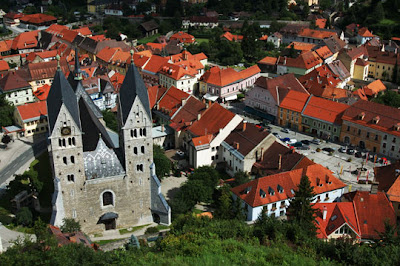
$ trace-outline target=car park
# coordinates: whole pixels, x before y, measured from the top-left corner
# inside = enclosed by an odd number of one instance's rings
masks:
[[[282,127],[281,132],[287,133],[290,133],[289,129],[285,128],[283,128]]]
[[[307,140],[301,140],[302,143],[306,145],[310,145],[311,141]]]
[[[343,146],[339,148],[339,152],[344,153],[346,153],[347,149],[347,147],[343,147]]]
[[[328,147],[324,147],[322,150],[327,152],[330,153],[335,151],[335,149]]]
[[[352,148],[348,148],[346,153],[350,155],[353,155],[355,152],[356,151]]]
[[[280,139],[281,141],[287,143],[285,142],[290,142],[290,138],[285,137],[287,138],[282,138]]]
[[[314,139],[310,142],[317,145],[319,145],[321,143],[320,139]]]
[[[299,150],[309,150],[310,148],[311,147],[307,145],[303,145],[297,148]]]

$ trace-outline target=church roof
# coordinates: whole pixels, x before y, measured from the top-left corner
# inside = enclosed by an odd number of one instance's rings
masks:
[[[47,108],[48,112],[48,116],[49,122],[50,132],[52,132],[58,116],[62,105],[64,104],[67,109],[72,117],[77,126],[80,127],[79,114],[78,106],[74,92],[71,87],[60,68],[56,72],[47,100],[48,104]]]
[[[147,89],[141,77],[139,72],[133,62],[129,67],[123,83],[120,90],[119,94],[119,98],[122,118],[122,122],[125,123],[127,119],[130,112],[132,106],[137,96],[142,104],[148,116],[151,118],[151,115],[149,99]]]

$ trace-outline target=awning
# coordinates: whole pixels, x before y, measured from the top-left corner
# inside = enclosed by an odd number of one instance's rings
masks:
[[[108,212],[104,214],[100,217],[99,222],[103,222],[105,221],[114,219],[118,218],[118,214],[113,212]]]
[[[233,95],[230,96],[226,97],[225,96],[225,101],[230,101],[238,99],[237,98],[237,94]]]
[[[213,101],[213,102],[217,100],[218,98],[218,96],[211,95],[208,93],[204,95],[203,98],[207,100]]]

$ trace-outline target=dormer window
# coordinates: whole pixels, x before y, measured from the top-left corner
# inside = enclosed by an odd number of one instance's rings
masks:
[[[263,198],[267,197],[266,196],[265,190],[264,192],[261,188],[259,192],[260,193],[260,197]]]
[[[276,193],[275,192],[270,186],[268,189],[268,193],[272,196]]]
[[[374,124],[378,124],[379,120],[380,122],[380,118],[381,117],[377,116],[373,118],[373,122]]]
[[[278,184],[277,189],[278,193],[283,193],[284,191],[283,187]]]
[[[328,184],[332,184],[332,182],[329,177],[328,174],[325,179],[326,183]]]
[[[400,131],[400,123],[396,123],[398,124],[394,125],[394,130],[396,131]]]
[[[293,189],[292,190],[291,188],[291,192],[294,196],[295,192]]]
[[[244,194],[248,194],[250,192],[251,188],[252,187],[246,187],[245,191],[244,189]]]
[[[316,181],[317,186],[322,187],[323,185],[320,179],[320,177],[319,179],[317,176]]]
[[[363,120],[365,116],[365,112],[363,112],[359,114],[358,118],[361,120]]]

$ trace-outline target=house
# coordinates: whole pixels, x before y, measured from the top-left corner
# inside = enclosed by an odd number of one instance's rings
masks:
[[[187,29],[190,27],[200,28],[201,27],[209,28],[213,28],[218,26],[218,17],[197,16],[196,16],[191,16],[193,17],[187,18],[182,20],[182,27],[186,29]]]
[[[94,13],[103,14],[105,9],[108,5],[109,5],[113,3],[113,1],[111,0],[93,0],[87,2],[87,12],[91,14],[96,14]]]
[[[153,86],[151,90],[149,87],[148,91],[154,91],[155,88],[157,92],[156,95],[153,93],[149,94],[149,98],[151,94],[159,99],[155,99],[155,103],[152,109],[154,115],[152,119],[156,119],[159,124],[169,124],[170,120],[179,109],[183,105],[184,105],[190,95],[187,93],[179,89],[174,86],[168,88],[161,86]]]
[[[367,46],[366,45],[366,49],[368,54],[368,64],[369,62],[368,76],[377,79],[388,80],[392,80],[394,72],[396,68],[395,66],[400,64],[400,54],[396,54],[392,52],[381,51],[381,47]],[[397,76],[400,72],[400,70],[397,66],[397,72],[398,70]]]
[[[284,172],[291,171],[297,169],[302,169],[310,165],[316,164],[305,156],[299,153],[297,153],[293,147],[289,148],[288,145],[284,144],[279,140],[274,141],[268,148],[263,150],[262,158],[261,158],[254,163],[251,173],[257,177],[269,176]]]
[[[98,62],[109,69],[109,70],[113,70],[120,73],[124,75],[126,72],[131,59],[131,54],[127,51],[123,51],[122,48],[116,47],[110,48],[112,47],[107,47],[99,51],[99,52],[96,57]]]
[[[66,233],[62,233],[59,227],[54,226],[49,224],[48,229],[48,230],[52,236],[54,236],[57,242],[59,247],[65,245],[71,244],[72,243],[84,245],[95,250],[99,248],[97,244],[91,242],[89,238],[83,233],[81,231]]]
[[[257,64],[260,69],[262,73],[276,73],[277,69],[277,61],[278,59],[274,57],[270,57],[268,56],[264,58],[257,62]]]
[[[278,107],[277,120],[277,124],[283,127],[289,128],[299,132],[303,131],[302,120],[302,111],[310,96],[309,92],[305,92],[293,90],[289,90],[283,98],[280,103]]]
[[[323,139],[332,140],[336,142],[340,140],[342,125],[342,120],[341,120],[343,113],[350,107],[347,105],[342,103],[336,102],[321,98],[311,95],[308,100],[302,112],[302,122],[303,132],[311,133],[313,135]]]
[[[17,125],[21,127],[24,131],[24,136],[30,136],[45,133],[48,131],[47,110],[47,106],[46,101],[39,101],[41,102],[27,103],[17,106],[14,112],[14,119]]]
[[[388,165],[378,167],[374,167],[374,182],[373,186],[377,186],[377,191],[385,192],[388,198],[392,204],[394,208],[396,215],[398,221],[400,218],[400,189],[399,191],[400,185],[400,161],[398,160],[393,163]]]
[[[358,30],[356,38],[357,39],[357,43],[362,45],[373,38],[374,38],[374,35],[369,31],[367,27],[363,27]]]
[[[273,43],[275,48],[279,48],[282,42],[282,34],[278,33],[280,32],[276,32],[274,33],[269,36],[268,37],[267,41]]]
[[[354,75],[355,64],[358,58],[365,60],[367,56],[368,58],[368,53],[365,47],[361,46],[349,49],[342,49],[339,53],[337,59],[338,59],[342,62],[349,72],[353,79]]]
[[[37,88],[35,92],[33,92],[34,95],[38,101],[46,101],[47,99],[50,88],[50,85],[46,84],[45,84],[42,86]]]
[[[196,76],[197,72],[196,70],[183,65],[178,65],[169,63],[165,63],[158,72],[159,74],[159,84],[168,88],[174,86],[179,89],[190,94],[193,92],[197,83],[197,78]]]
[[[221,144],[221,152],[226,171],[230,176],[234,176],[239,171],[250,173],[255,162],[262,159],[263,150],[266,150],[277,139],[270,132],[259,127],[254,124],[243,121],[229,134]]]
[[[299,56],[295,58],[285,57],[279,57],[277,64],[277,74],[282,75],[288,73],[293,73],[298,76],[304,75],[310,72],[314,69],[322,65],[323,61],[318,55],[315,51],[309,51],[299,55]]]
[[[240,116],[229,111],[217,103],[209,104],[208,108],[198,116],[198,119],[186,129],[190,137],[188,144],[189,165],[191,165],[195,168],[206,165],[215,165],[223,161],[220,150],[222,141],[236,128],[243,119]]]
[[[244,102],[246,106],[245,111],[249,113],[255,113],[254,110],[258,111],[257,113],[266,119],[272,122],[276,122],[278,114],[278,107],[289,91],[293,90],[310,95],[293,74],[285,74],[287,75],[280,76],[270,79],[263,77],[259,77],[256,81],[253,88],[246,93],[245,101]]]
[[[382,82],[383,81],[379,80],[380,79],[376,80],[363,87],[365,94],[369,97],[376,97],[380,92],[384,92],[387,88],[386,87]]]
[[[159,26],[155,20],[151,20],[146,22],[141,23],[139,27],[141,30],[143,35],[147,37],[152,36],[156,34],[158,34],[158,30]]]
[[[174,134],[174,130],[169,127],[162,124],[163,125],[153,127],[152,130],[153,145],[158,145],[164,149],[166,150],[170,149],[174,147],[174,139],[175,141]]]
[[[324,64],[328,64],[334,61],[335,58],[334,55],[330,49],[325,45],[315,50],[315,51],[322,60],[323,60]]]
[[[183,52],[173,55],[170,56],[170,63],[177,64],[177,65],[184,64],[191,68],[195,68],[198,72],[196,76],[199,78],[204,74],[204,68],[208,63],[208,58],[204,53],[192,54],[188,51],[185,49]]]
[[[24,29],[36,30],[39,29],[39,30],[44,29],[49,26],[55,23],[57,23],[57,18],[53,16],[41,13],[35,13],[37,14],[33,14],[25,15],[19,19],[20,23],[18,27]]]
[[[9,71],[5,76],[0,79],[0,90],[1,94],[6,94],[5,99],[10,102],[17,106],[23,104],[31,102],[35,100],[31,86],[25,79],[20,76],[19,72],[15,71]]]
[[[9,12],[3,16],[3,23],[7,26],[13,27],[18,26],[20,22],[20,18],[21,18],[25,15],[22,13]]]
[[[351,202],[334,202],[330,203],[317,203],[313,206],[316,211],[316,215],[315,222],[317,230],[317,237],[322,239],[330,240],[328,239],[347,238],[352,239],[356,242],[359,242],[361,239],[361,231],[357,215],[354,204]]]
[[[0,60],[0,72],[8,71],[10,69],[9,65],[6,61],[2,60]]]
[[[0,41],[0,54],[1,56],[5,56],[11,54],[11,50],[12,40],[4,40]]]
[[[337,60],[336,59],[340,51],[341,50],[347,46],[347,44],[341,39],[336,35],[334,35],[330,37],[324,39],[323,42],[329,49],[333,54],[333,60]]]
[[[292,42],[297,40],[298,36],[298,35],[302,30],[303,29],[307,28],[307,26],[303,24],[288,24],[279,30],[279,32],[282,36],[282,43],[288,44]]]
[[[88,28],[90,27],[85,26],[81,26],[83,27],[80,27],[76,29],[71,29],[76,32],[81,36],[90,37],[92,37],[92,31]]]
[[[45,32],[51,33],[53,35],[60,35],[62,31],[63,30],[67,29],[68,30],[70,29],[66,26],[64,25],[60,25],[55,23],[51,25],[46,29],[45,28]]]
[[[28,32],[23,32],[13,39],[13,41],[11,45],[11,50],[20,54],[28,53],[34,51],[38,44],[38,31],[30,31]]]
[[[384,192],[371,193],[368,191],[356,191],[354,192],[347,193],[342,196],[342,201],[350,202],[353,203],[354,207],[358,220],[358,225],[360,229],[361,235],[361,241],[369,241],[378,240],[381,238],[379,234],[384,233],[385,229],[385,222],[387,222],[393,226],[396,224],[396,217],[395,212],[392,205],[386,196]]]
[[[226,40],[232,42],[232,41],[237,42],[242,41],[243,39],[243,35],[238,35],[232,34],[228,31],[226,32],[220,36],[221,39]]]
[[[360,147],[362,149],[366,149],[375,153],[380,153],[386,156],[397,159],[400,158],[400,110],[396,108],[373,102],[363,100],[359,100],[347,109],[342,116],[342,126],[340,138],[341,142]]]
[[[314,50],[314,49],[317,45],[311,43],[307,43],[299,42],[296,41],[291,43],[282,51],[281,56],[286,56],[294,58],[303,53],[308,52]]]
[[[315,22],[315,25],[317,28],[324,29],[326,25],[327,21],[327,19],[323,18],[316,18],[314,22]]]
[[[346,84],[351,80],[351,76],[349,72],[342,62],[340,60],[336,60],[331,63],[327,64],[328,67],[332,72],[334,74],[340,78],[344,84]]]
[[[337,37],[337,33],[334,31],[325,30],[319,29],[314,29],[304,28],[300,30],[300,31],[297,35],[297,41],[302,42],[318,44],[323,44],[325,38],[329,38],[336,35]]]
[[[56,50],[49,50],[51,51],[35,52],[29,53],[26,58],[26,61],[29,63],[50,62],[49,61],[55,60],[58,53],[58,51]]]
[[[123,16],[123,10],[121,6],[112,4],[113,5],[109,5],[104,8],[104,14],[107,16]]]
[[[231,189],[235,200],[240,200],[245,209],[247,221],[256,221],[263,210],[268,216],[275,217],[285,216],[291,199],[295,196],[295,192],[302,176],[307,176],[311,182],[315,195],[313,202],[321,201],[326,202],[332,202],[340,198],[344,192],[345,184],[333,175],[331,171],[318,164],[308,166],[303,169],[298,169],[259,178]]]
[[[170,40],[178,40],[180,43],[185,44],[191,44],[195,42],[195,37],[192,35],[185,32],[180,31],[176,33],[175,32],[172,36],[171,34]]]
[[[362,80],[366,80],[369,72],[369,65],[368,61],[364,60],[360,58],[357,58],[355,63],[354,66],[354,73],[353,78],[356,79]]]
[[[206,71],[199,81],[199,90],[202,95],[206,94],[206,97],[211,96],[222,99],[226,101],[236,99],[238,94],[242,91],[248,89],[246,88],[252,87],[259,76],[261,71],[257,65],[254,65],[238,72],[232,68],[221,69],[217,66],[211,68],[210,70]]]
[[[45,84],[51,85],[53,81],[53,78],[57,70],[58,64],[59,63],[55,60],[51,60],[53,61],[34,63],[29,63],[27,67],[30,79],[28,81],[34,92],[37,88],[42,86]],[[60,66],[63,73],[67,73],[69,71],[68,64],[63,60],[61,61],[60,62]]]

